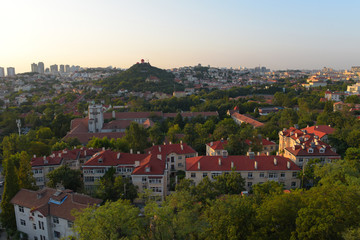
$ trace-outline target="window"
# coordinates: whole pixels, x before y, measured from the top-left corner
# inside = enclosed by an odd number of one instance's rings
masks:
[[[84,180],[86,181],[84,182],[94,182],[94,177],[92,176],[85,176]]]
[[[44,222],[40,221],[38,221],[39,227],[39,229],[44,230]]]
[[[203,178],[208,176],[208,173],[203,173]]]
[[[182,156],[178,156],[178,160],[182,160]]]
[[[252,182],[248,182],[247,185],[250,189],[252,186]]]
[[[104,173],[105,173],[105,170],[103,169],[96,169],[95,172],[97,173],[101,173],[99,174]]]
[[[19,212],[25,213],[24,212],[24,207],[23,206],[19,206]]]
[[[35,223],[33,223],[33,229],[36,230],[37,228]]]
[[[68,227],[68,228],[72,228],[74,224],[73,222],[69,221],[67,221]]]
[[[59,224],[59,219],[57,217],[53,217],[53,223]]]
[[[147,177],[142,177],[142,182],[147,182]]]
[[[252,172],[248,172],[248,178],[253,178],[253,173]]]
[[[183,164],[182,163],[178,163],[178,167],[183,167]]]
[[[308,153],[313,153],[313,149],[311,148],[309,148],[308,151]]]
[[[162,192],[162,188],[160,187],[150,187],[150,190],[154,191],[152,192],[157,192],[161,193]]]
[[[34,240],[38,240],[38,237],[36,236],[34,236]]]
[[[265,176],[264,172],[260,172],[259,175],[260,178],[264,178]]]
[[[303,162],[303,158],[299,158],[299,163],[302,163]]]
[[[191,178],[195,178],[196,177],[196,173],[191,173]]]
[[[277,173],[269,173],[269,178],[277,178],[278,177]]]
[[[211,173],[211,176],[213,179],[222,174],[217,172],[215,173]]]
[[[267,150],[267,147],[264,147],[264,150]]]
[[[149,179],[149,183],[152,184],[157,184],[161,183],[161,179]]]
[[[20,218],[20,223],[22,226],[26,226],[26,224],[25,220],[21,219]]]
[[[171,158],[170,158],[172,163],[173,163],[175,158],[173,157],[175,156],[171,156]]]
[[[297,172],[293,172],[292,175],[293,178],[296,178],[298,174]]]
[[[281,178],[285,178],[285,172],[281,172],[280,175]]]
[[[45,236],[41,235],[40,236],[40,240],[46,240]]]
[[[60,232],[56,231],[54,231],[54,237],[56,238],[60,238]]]
[[[296,182],[291,182],[291,187],[296,187]]]

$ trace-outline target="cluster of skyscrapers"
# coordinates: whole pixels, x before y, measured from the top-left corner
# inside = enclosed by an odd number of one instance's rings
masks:
[[[80,70],[80,66],[61,65],[60,66],[56,65],[58,64],[50,65],[50,68],[46,68],[45,70],[44,63],[42,62],[37,63],[39,64],[33,63],[31,65],[31,72],[44,73],[69,73],[73,72],[78,71]]]
[[[15,76],[15,68],[13,67],[8,67],[7,70],[7,76],[10,77]],[[0,67],[0,77],[5,77],[5,71],[3,67]]]

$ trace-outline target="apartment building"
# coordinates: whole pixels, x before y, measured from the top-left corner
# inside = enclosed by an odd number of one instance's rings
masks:
[[[155,145],[144,151],[147,152],[147,153],[162,157],[162,159],[166,159],[169,167],[170,172],[175,172],[181,170],[181,171],[185,171],[185,159],[188,158],[198,156],[198,154],[192,147],[181,141],[180,143],[174,144]]]
[[[240,173],[246,182],[245,186],[247,190],[251,189],[252,185],[269,181],[275,181],[283,184],[286,189],[296,188],[300,186],[300,180],[297,178],[298,174],[301,170],[295,163],[284,157],[280,156],[255,156],[252,152],[247,156],[229,156],[225,157],[219,156],[200,156],[186,159],[186,178],[194,181],[196,186],[203,178],[207,177],[213,180],[219,175],[233,171]]]
[[[99,205],[103,200],[92,198],[86,195],[75,193],[70,190],[58,190],[50,188],[45,188],[37,191],[22,189],[12,198],[11,202],[14,206],[16,220],[17,230],[23,233],[27,234],[27,239],[38,240],[45,240],[62,239],[74,234],[73,233],[72,228],[75,219],[71,212],[75,209],[79,210],[89,207],[87,206]]]

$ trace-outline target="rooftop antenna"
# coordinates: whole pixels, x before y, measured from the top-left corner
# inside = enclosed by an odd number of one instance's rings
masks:
[[[18,128],[19,137],[21,134],[21,120],[20,119],[16,119],[16,123]]]

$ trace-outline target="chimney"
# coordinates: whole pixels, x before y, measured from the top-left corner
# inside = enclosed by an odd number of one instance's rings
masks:
[[[46,160],[46,156],[43,156],[43,160]]]
[[[182,143],[180,146],[182,151],[183,150],[184,150]]]
[[[112,112],[112,118],[115,119],[116,117],[114,109]]]
[[[274,158],[274,163],[275,167],[277,164],[277,160],[278,159]]]
[[[218,158],[218,163],[220,167],[221,165],[221,158]]]
[[[162,156],[163,155],[159,154],[157,156],[158,159],[162,160]]]
[[[231,169],[235,168],[234,167],[234,163],[235,162],[231,161]]]
[[[279,154],[278,150],[276,153],[276,156],[280,155]]]
[[[130,154],[133,154],[133,149],[130,149]]]
[[[160,153],[161,151],[161,147],[159,145],[158,149]]]
[[[85,157],[87,152],[87,151],[85,149],[84,154]]]
[[[137,154],[140,154],[140,151],[137,151]]]
[[[249,152],[248,151],[247,156],[249,156],[250,159],[255,159],[255,155],[254,152]]]
[[[135,167],[138,167],[140,165],[140,161],[135,161]]]
[[[117,153],[117,159],[120,159],[120,153],[121,152]]]
[[[258,162],[256,161],[254,161],[254,167],[256,171],[258,168]]]
[[[183,143],[183,141],[181,139],[180,142],[181,146]]]
[[[265,155],[270,156],[270,153],[268,152],[265,153],[267,154]]]
[[[213,142],[210,142],[210,146],[213,146]]]
[[[34,153],[33,158],[36,158],[36,155]]]
[[[290,169],[291,165],[289,161],[287,161],[287,168]]]
[[[198,170],[200,170],[201,169],[200,164],[200,160],[198,163]]]
[[[152,145],[153,146],[156,144],[153,142]]]
[[[172,143],[170,140],[169,144],[171,145]]]
[[[105,147],[102,147],[102,150],[105,151]]]
[[[166,142],[163,142],[163,145],[166,145]]]
[[[58,153],[58,157],[61,157],[61,153]]]
[[[260,152],[257,152],[257,156],[260,156]]]

